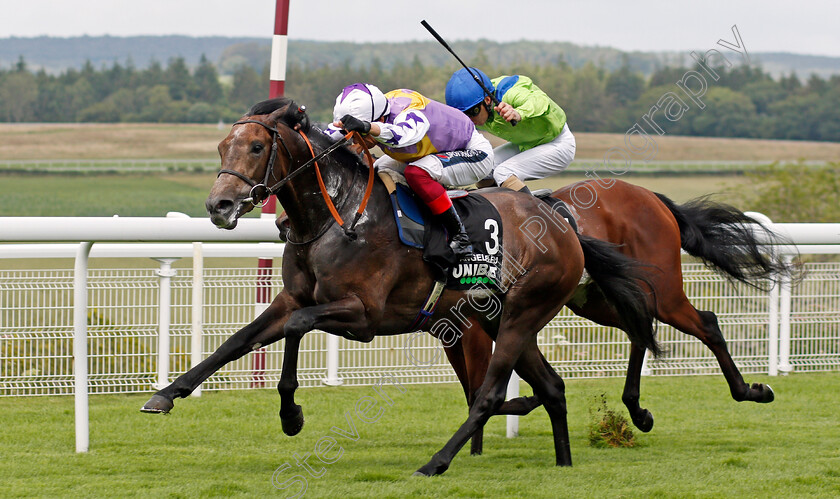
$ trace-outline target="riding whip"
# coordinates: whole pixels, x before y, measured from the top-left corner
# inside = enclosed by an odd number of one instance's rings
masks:
[[[425,20],[421,20],[421,25],[428,30],[433,37],[448,51],[453,55],[456,59],[467,71],[484,92],[486,96],[490,97],[493,103],[498,106],[500,102],[493,93],[489,91],[478,76],[466,65],[448,44]],[[515,119],[510,121],[511,126],[516,126],[517,122]]]

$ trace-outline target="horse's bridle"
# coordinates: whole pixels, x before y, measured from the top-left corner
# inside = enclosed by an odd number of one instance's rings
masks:
[[[274,165],[276,161],[278,146],[278,139],[289,158],[290,166],[294,161],[293,156],[278,129],[258,120],[246,119],[235,122],[232,126],[251,123],[260,125],[270,132],[272,145],[266,168],[265,175],[262,183],[257,183],[245,175],[234,170],[226,169],[219,170],[217,177],[224,173],[235,176],[243,181],[251,187],[248,198],[243,201],[252,203],[255,207],[259,207],[272,195],[276,195],[285,184],[304,171],[311,165],[315,166],[318,181],[321,192],[334,220],[341,226],[347,236],[353,239],[357,238],[354,229],[365,208],[372,190],[373,180],[373,173],[372,158],[367,147],[363,146],[369,163],[369,178],[364,197],[350,227],[345,227],[344,222],[338,213],[327,191],[320,172],[317,161],[326,156],[347,143],[352,134],[357,134],[357,132],[351,132],[316,155],[308,138],[303,131],[297,130],[307,144],[313,157],[294,171],[288,174],[273,185],[268,187],[269,178],[274,177]],[[364,141],[360,141],[364,146]]]

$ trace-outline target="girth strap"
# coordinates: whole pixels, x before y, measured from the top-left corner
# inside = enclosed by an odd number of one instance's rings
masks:
[[[440,281],[436,281],[423,307],[418,313],[414,320],[404,331],[407,333],[421,330],[431,316],[433,315],[444,289],[445,283]]]

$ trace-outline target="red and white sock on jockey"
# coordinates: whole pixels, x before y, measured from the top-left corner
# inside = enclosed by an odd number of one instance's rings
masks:
[[[446,229],[450,237],[450,246],[457,257],[461,258],[472,254],[473,250],[467,233],[456,210],[442,185],[436,181],[423,169],[413,165],[409,165],[405,168],[404,175],[409,186],[429,208],[434,216],[438,218]]]

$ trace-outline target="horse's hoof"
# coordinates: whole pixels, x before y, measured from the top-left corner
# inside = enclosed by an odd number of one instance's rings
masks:
[[[445,472],[448,468],[448,464],[434,464],[437,458],[435,457],[428,463],[413,473],[413,476],[422,476],[429,477],[441,474]]]
[[[775,400],[775,395],[770,385],[767,385],[759,383],[754,383],[751,388],[754,390],[759,391],[761,394],[757,402],[760,403],[769,403]]]
[[[284,415],[282,411],[280,412],[282,431],[289,436],[295,436],[301,431],[304,424],[304,418],[302,414],[302,409],[300,405],[295,405],[291,415]]]
[[[140,410],[141,412],[148,413],[168,414],[174,406],[173,400],[158,394],[156,394],[148,400]]]
[[[652,414],[648,409],[643,409],[643,415],[637,418],[633,418],[634,425],[641,431],[645,433],[650,432],[654,425],[654,419]]]

